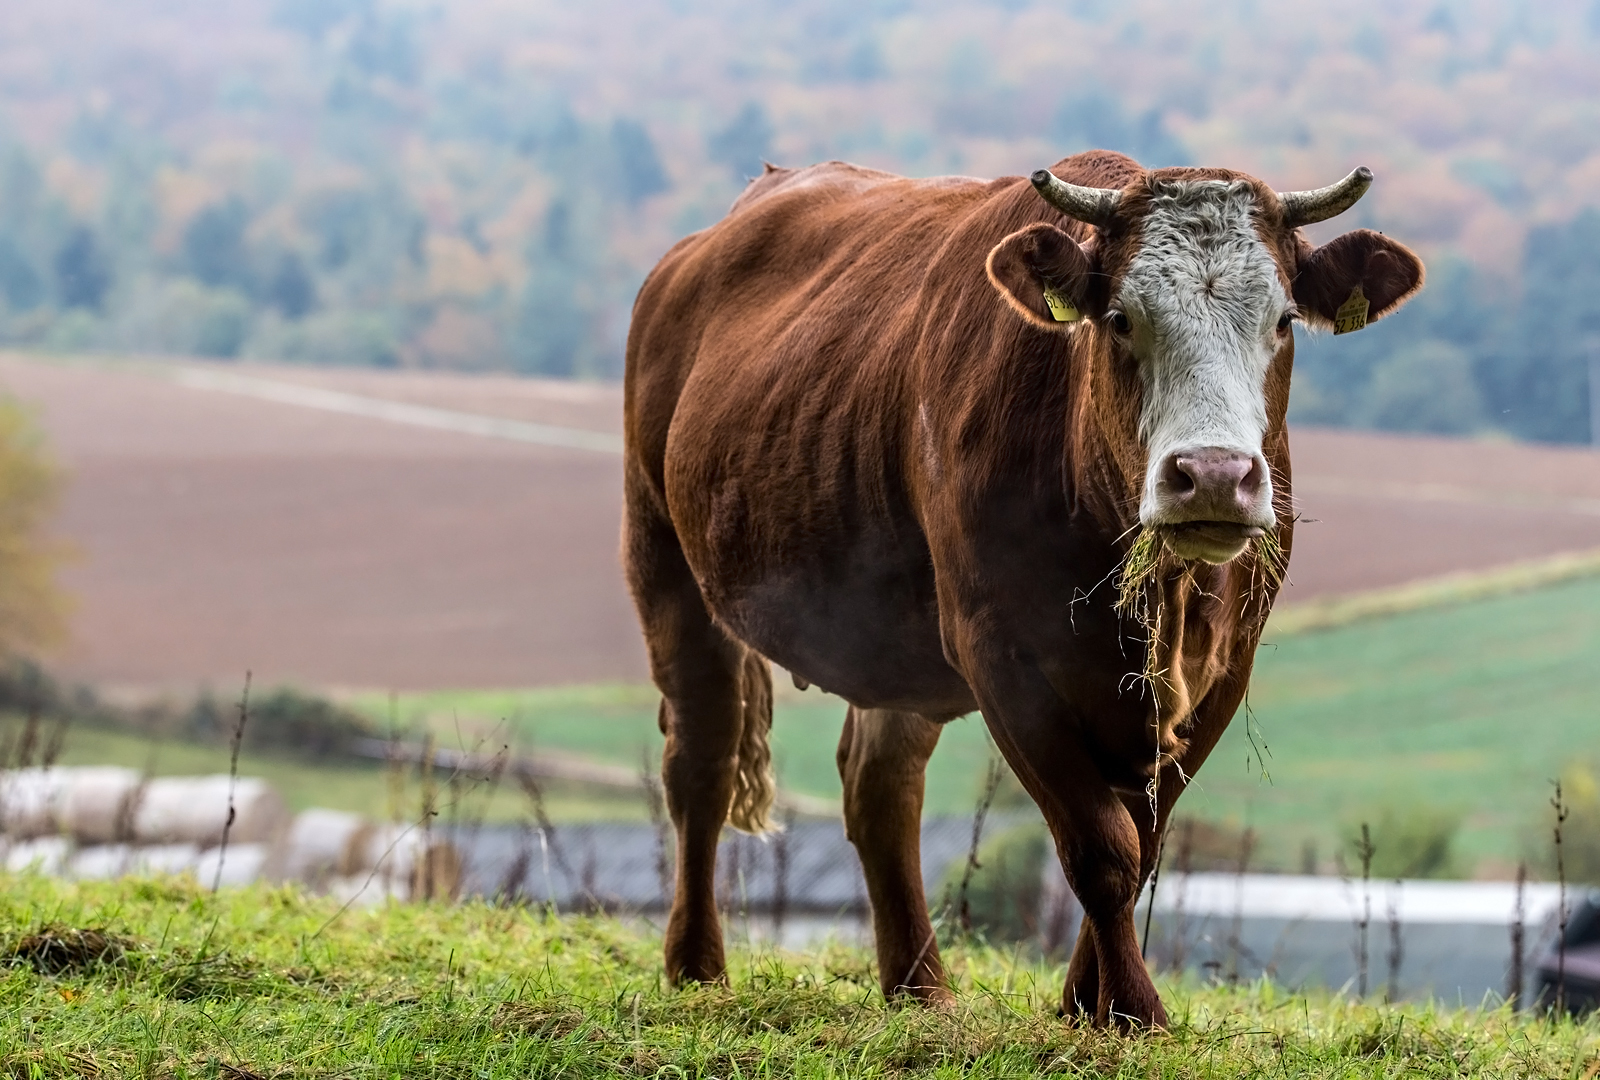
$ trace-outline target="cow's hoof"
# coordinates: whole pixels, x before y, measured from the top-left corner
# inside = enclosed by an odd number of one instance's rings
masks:
[[[1131,1034],[1144,1031],[1161,1031],[1167,1029],[1168,1019],[1161,1001],[1157,997],[1142,1003],[1130,1002],[1126,1007],[1120,1002],[1113,1002],[1106,1014],[1097,1018],[1096,1026],[1111,1027],[1123,1034]]]

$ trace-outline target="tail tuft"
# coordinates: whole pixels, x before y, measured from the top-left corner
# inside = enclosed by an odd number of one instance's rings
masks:
[[[772,688],[770,670],[766,658],[751,650],[746,656],[741,674],[743,706],[742,726],[729,822],[736,829],[758,835],[778,830],[770,816],[775,796],[775,780],[772,768],[769,737],[772,720]]]

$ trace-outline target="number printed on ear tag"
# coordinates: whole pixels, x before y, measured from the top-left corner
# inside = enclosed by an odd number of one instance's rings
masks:
[[[1362,290],[1361,285],[1357,285],[1353,289],[1349,297],[1336,311],[1333,331],[1335,335],[1358,331],[1366,327],[1370,305]]]
[[[1081,318],[1080,313],[1064,294],[1051,287],[1045,287],[1043,293],[1045,301],[1054,320],[1058,322],[1074,322]]]

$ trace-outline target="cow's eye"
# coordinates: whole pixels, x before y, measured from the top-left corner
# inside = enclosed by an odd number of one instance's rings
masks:
[[[1131,333],[1132,329],[1131,323],[1126,313],[1120,310],[1113,310],[1107,315],[1107,320],[1114,332],[1120,335],[1127,335]]]
[[[1277,323],[1277,330],[1280,334],[1288,331],[1295,319],[1295,313],[1291,310],[1283,313]]]

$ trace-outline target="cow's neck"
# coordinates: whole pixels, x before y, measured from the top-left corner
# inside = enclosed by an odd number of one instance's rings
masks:
[[[1149,687],[1156,746],[1164,759],[1182,757],[1185,729],[1198,706],[1223,677],[1241,647],[1252,648],[1277,588],[1254,546],[1232,562],[1223,566],[1181,561],[1164,552],[1147,584],[1137,621],[1144,624],[1128,631],[1146,642],[1147,662],[1142,674]],[[1095,530],[1112,550],[1108,560],[1119,563],[1140,530],[1136,501],[1126,496],[1143,482],[1144,465],[1140,448],[1107,432],[1126,402],[1105,401],[1106,385],[1095,385],[1086,356],[1078,356],[1084,362],[1072,374],[1074,392],[1067,451],[1069,498],[1078,527]]]

